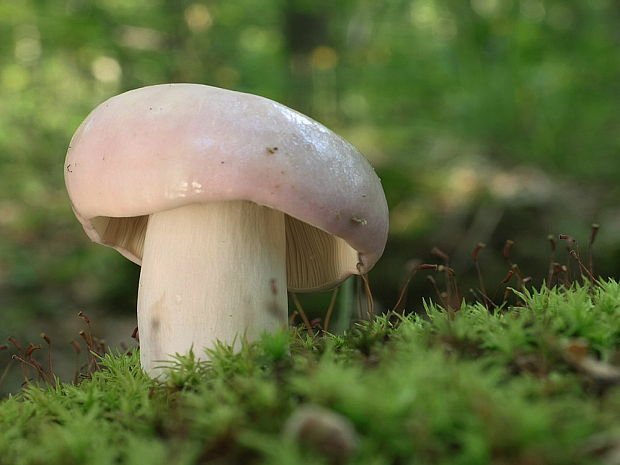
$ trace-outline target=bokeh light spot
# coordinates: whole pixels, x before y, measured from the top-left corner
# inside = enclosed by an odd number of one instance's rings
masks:
[[[113,58],[105,56],[100,56],[93,61],[91,67],[91,71],[94,77],[98,80],[105,83],[111,83],[119,80],[122,72],[121,66],[117,60]]]
[[[433,1],[426,0],[424,1],[414,1],[411,6],[410,19],[414,25],[421,28],[432,27],[440,18],[439,13],[435,4]]]
[[[471,0],[470,3],[473,10],[479,15],[486,18],[493,17],[499,12],[500,8],[500,0]]]
[[[184,16],[186,23],[191,31],[196,32],[202,32],[209,29],[213,23],[213,19],[207,6],[199,3],[194,3],[187,7],[184,12]]]
[[[16,41],[14,53],[17,60],[22,63],[26,64],[34,62],[40,58],[42,50],[40,42],[37,38],[29,37],[25,37],[20,39]]]
[[[435,38],[442,40],[449,40],[457,36],[458,31],[458,27],[454,18],[446,11],[440,11],[434,2],[429,0],[425,1],[415,2],[411,5],[410,15],[410,19],[413,25],[419,29],[429,29]]]
[[[273,48],[272,38],[268,31],[258,27],[251,26],[243,30],[239,38],[240,44],[242,48],[250,52],[261,53]]]
[[[311,65],[315,68],[321,70],[328,70],[333,68],[337,65],[338,61],[338,55],[336,51],[332,48],[327,46],[319,46],[314,49],[311,54]]]
[[[161,48],[164,41],[164,37],[159,31],[149,28],[129,26],[123,26],[120,30],[120,43],[127,47],[139,50],[157,50]]]

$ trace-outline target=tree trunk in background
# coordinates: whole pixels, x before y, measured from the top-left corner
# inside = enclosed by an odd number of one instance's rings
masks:
[[[285,48],[288,58],[291,79],[290,83],[289,96],[287,100],[288,105],[303,113],[312,114],[314,87],[311,63],[311,53],[317,47],[328,43],[326,8],[311,4],[303,4],[304,2],[292,0],[287,2],[283,9],[283,22],[282,27],[285,40]]]

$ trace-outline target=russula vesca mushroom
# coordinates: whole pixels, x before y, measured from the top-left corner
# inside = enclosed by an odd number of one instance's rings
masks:
[[[157,376],[161,362],[176,353],[187,353],[192,346],[199,356],[217,340],[232,344],[245,336],[252,341],[259,333],[287,325],[287,288],[296,292],[330,289],[350,275],[369,271],[383,252],[388,231],[388,212],[383,189],[372,167],[353,146],[314,120],[269,99],[197,84],[167,84],[136,89],[114,97],[99,105],[78,128],[69,146],[65,164],[65,182],[75,214],[92,241],[112,247],[142,267],[138,295],[138,320],[142,364],[147,373]]]

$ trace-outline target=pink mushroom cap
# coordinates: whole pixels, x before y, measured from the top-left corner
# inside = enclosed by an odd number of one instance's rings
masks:
[[[381,183],[373,168],[355,147],[319,123],[285,106],[263,97],[197,84],[167,84],[140,88],[113,97],[99,105],[78,128],[70,144],[65,163],[65,182],[75,214],[91,240],[114,248],[133,262],[140,264],[148,215],[190,204],[239,200],[246,200],[286,213],[287,265],[289,288],[296,291],[328,289],[352,274],[364,273],[371,269],[383,252],[388,234],[388,209]],[[308,267],[321,268],[326,255],[337,257],[328,268],[318,273],[304,271]]]

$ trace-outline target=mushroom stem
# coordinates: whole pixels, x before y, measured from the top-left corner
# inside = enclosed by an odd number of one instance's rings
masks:
[[[187,354],[192,347],[197,358],[206,358],[205,349],[212,348],[218,340],[230,345],[238,346],[242,339],[254,340],[262,333],[285,327],[287,323],[286,262],[284,213],[247,201],[229,201],[203,204],[194,204],[150,215],[146,232],[138,296],[138,322],[140,341],[140,355],[143,368],[152,376],[161,375],[161,369],[174,354]]]

